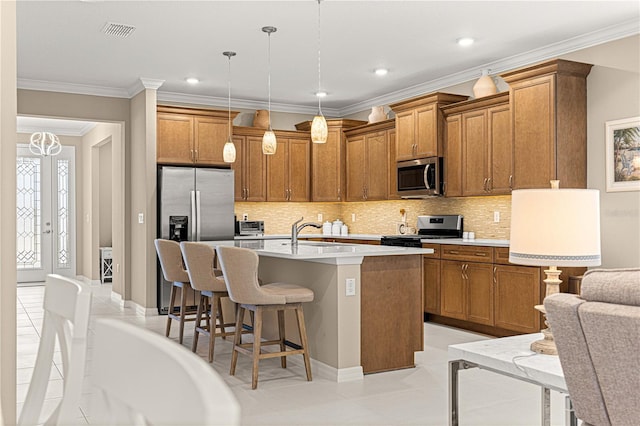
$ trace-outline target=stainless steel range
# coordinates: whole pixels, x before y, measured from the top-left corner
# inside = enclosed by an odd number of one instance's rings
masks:
[[[420,247],[421,245],[420,239],[462,238],[463,230],[463,215],[425,215],[423,216],[418,216],[417,225],[417,234],[409,235],[399,235],[383,236],[381,239],[381,244],[391,246]]]

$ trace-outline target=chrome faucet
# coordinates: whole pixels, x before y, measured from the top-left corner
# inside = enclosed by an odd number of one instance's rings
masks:
[[[291,244],[293,245],[297,245],[298,241],[298,235],[300,231],[306,227],[311,226],[317,228],[322,229],[322,224],[310,222],[304,223],[298,226],[297,225],[304,219],[303,217],[297,221],[293,223],[291,230]]]

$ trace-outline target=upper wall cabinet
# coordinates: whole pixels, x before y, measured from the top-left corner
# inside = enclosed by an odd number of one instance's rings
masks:
[[[391,119],[376,123],[360,126],[346,131],[346,152],[347,191],[346,201],[363,201],[384,200],[397,197],[395,189],[395,175],[396,171],[394,135],[395,131],[395,121]]]
[[[445,164],[445,196],[467,196],[509,194],[512,180],[512,151],[509,100],[509,92],[494,95],[450,105],[442,108],[446,121],[446,133],[444,150]]]
[[[586,171],[587,155],[586,151],[587,95],[586,78],[593,65],[557,59],[500,75],[510,86],[511,127],[513,146],[513,189],[540,188],[548,188],[550,180],[558,179],[562,188],[586,188]]]
[[[297,132],[276,132],[277,142],[277,149],[275,155],[267,155],[267,201],[310,201],[310,154],[311,146],[310,135],[305,132],[301,135],[296,135]]]
[[[234,185],[235,201],[266,201],[266,190],[267,156],[262,153],[262,136],[265,130],[246,127],[233,127],[233,139],[236,149],[236,160],[231,166],[234,171],[234,175],[235,181]]]
[[[452,103],[468,100],[468,96],[464,96],[444,93],[434,93],[389,105],[395,114],[396,140],[396,161],[401,161],[443,155],[442,144],[444,129],[444,119],[439,108]]]
[[[223,162],[223,146],[227,139],[228,127],[228,111],[209,110],[162,106],[157,106],[157,164],[193,165],[206,165],[229,166]],[[231,117],[232,121],[238,113],[233,111]]]
[[[311,143],[311,201],[334,202],[345,201],[346,197],[346,139],[344,131],[354,127],[368,124],[364,121],[341,119],[327,119],[328,133],[327,143],[321,144]],[[311,125],[310,120],[296,125],[297,130],[310,131]]]

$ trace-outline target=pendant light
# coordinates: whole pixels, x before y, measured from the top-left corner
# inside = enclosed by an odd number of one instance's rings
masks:
[[[263,137],[262,142],[262,154],[271,155],[275,154],[277,146],[276,136],[272,129],[271,122],[271,74],[271,68],[270,64],[271,54],[270,38],[271,34],[277,31],[277,28],[272,26],[266,26],[261,29],[262,31],[268,34],[269,43],[268,44],[268,109],[269,117],[268,128]]]
[[[36,132],[31,135],[30,140],[29,149],[34,155],[49,156],[49,155],[54,156],[60,153],[62,149],[62,145],[60,144],[59,139],[56,135],[50,132]]]
[[[232,139],[232,132],[231,109],[231,58],[236,55],[236,52],[230,51],[226,51],[222,54],[228,58],[228,137],[227,141],[224,146],[223,151],[223,161],[226,163],[234,163],[236,159],[236,149]]]
[[[316,95],[318,98],[318,113],[313,119],[311,127],[311,138],[313,143],[326,143],[328,135],[328,129],[326,120],[321,111],[321,99],[325,94],[321,90],[321,64],[320,33],[321,29],[320,24],[320,4],[321,0],[318,0],[318,91]]]

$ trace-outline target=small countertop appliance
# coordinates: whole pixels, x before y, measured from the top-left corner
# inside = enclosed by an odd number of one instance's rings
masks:
[[[244,220],[237,222],[237,235],[244,236],[249,236],[264,235],[264,221],[254,221]]]

